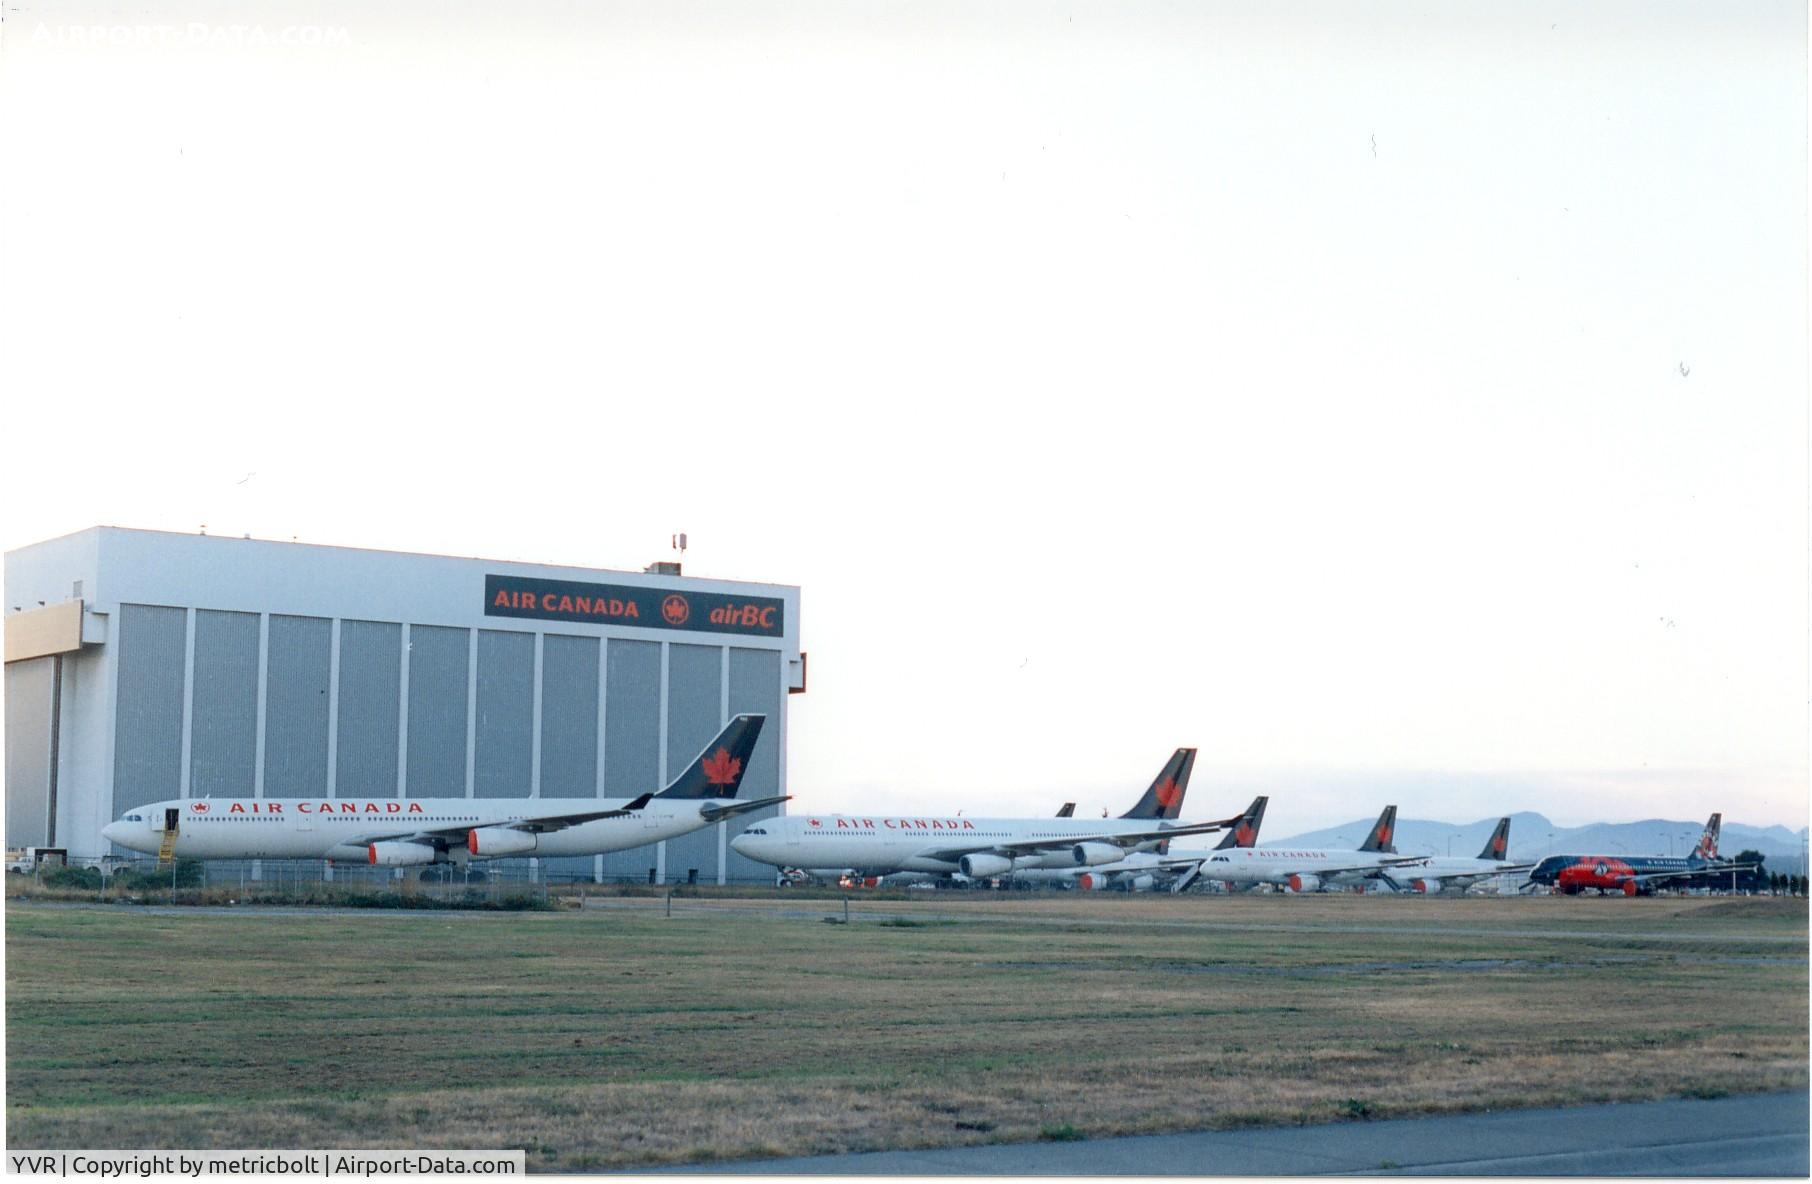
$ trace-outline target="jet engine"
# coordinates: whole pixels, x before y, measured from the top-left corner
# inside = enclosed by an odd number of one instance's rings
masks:
[[[959,867],[962,874],[972,878],[983,879],[998,876],[1006,873],[1014,867],[1014,862],[1010,859],[996,855],[983,853],[965,855],[960,858]]]
[[[1293,891],[1300,893],[1309,893],[1319,891],[1322,882],[1319,876],[1311,874],[1292,874],[1287,881],[1289,888]]]
[[[1150,891],[1153,887],[1156,879],[1150,874],[1140,874],[1130,879],[1126,884],[1128,891]]]
[[[474,857],[493,858],[514,855],[534,851],[539,843],[535,835],[505,827],[485,827],[469,830],[467,838],[468,849]]]
[[[1075,882],[1078,890],[1087,891],[1099,891],[1105,886],[1106,877],[1099,874],[1084,873],[1077,877]]]
[[[1415,893],[1438,894],[1442,889],[1442,882],[1439,878],[1427,877],[1421,877],[1410,880],[1410,889]]]
[[[436,861],[437,855],[436,849],[432,845],[403,841],[380,841],[366,845],[369,864],[389,867],[402,866],[425,865]]]
[[[1125,857],[1125,852],[1115,844],[1100,842],[1084,842],[1075,845],[1072,849],[1074,863],[1079,866],[1092,866],[1119,861]]]

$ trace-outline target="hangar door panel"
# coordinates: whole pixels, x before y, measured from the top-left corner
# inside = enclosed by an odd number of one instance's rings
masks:
[[[190,796],[250,797],[254,792],[255,776],[259,619],[257,614],[200,610],[195,615]]]
[[[605,730],[605,796],[632,797],[659,789],[660,676],[661,648],[658,643],[610,639],[606,643]],[[656,854],[652,845],[606,854],[603,858],[604,877],[643,880],[649,868],[655,866]]]
[[[272,615],[268,622],[264,767],[264,796],[273,798],[319,796],[327,792],[331,622],[324,618]]]
[[[729,690],[731,715],[749,712],[765,714],[766,721],[751,758],[749,767],[738,798],[754,799],[779,795],[782,709],[786,698],[782,684],[782,656],[778,651],[732,648],[729,652]],[[776,868],[750,860],[726,847],[726,879],[730,882],[773,883]],[[772,807],[720,823],[732,838],[757,820],[778,815],[781,807]]]
[[[182,796],[181,763],[186,635],[186,612],[179,608],[123,604],[120,609],[114,775],[114,818],[133,806]]]
[[[669,646],[668,669],[667,778],[677,777],[726,723],[722,713],[723,689],[723,648],[677,644]],[[669,882],[685,881],[689,869],[697,869],[700,882],[716,882],[718,865],[717,829],[707,828],[667,841],[666,873]]]
[[[597,797],[600,791],[598,772],[598,696],[600,684],[600,639],[549,634],[544,637],[542,662],[540,795],[544,798]],[[557,879],[591,878],[594,868],[593,856],[547,860],[546,874]]]
[[[474,796],[488,798],[527,798],[531,791],[534,677],[534,634],[483,630],[478,632],[474,765]]]
[[[352,797],[396,797],[401,695],[401,626],[396,623],[342,620],[340,630],[340,648],[335,780],[337,795]]]
[[[466,797],[467,680],[469,651],[469,630],[430,626],[413,626],[408,632],[409,658],[407,779],[408,797]]]
[[[54,658],[44,657],[5,664],[5,709],[6,845],[10,848],[48,845],[48,819],[53,670]]]

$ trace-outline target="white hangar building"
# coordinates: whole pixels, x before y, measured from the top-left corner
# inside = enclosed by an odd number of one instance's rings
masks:
[[[66,847],[72,860],[111,854],[99,830],[132,806],[175,797],[438,797],[631,796],[665,785],[735,713],[760,712],[768,717],[739,794],[745,799],[786,793],[787,694],[805,690],[797,587],[682,577],[673,563],[624,572],[101,527],[8,552],[4,575],[7,847]],[[771,882],[772,870],[729,851],[727,838],[773,811],[760,811],[664,844],[595,857],[541,861],[539,871],[553,878],[686,880]]]

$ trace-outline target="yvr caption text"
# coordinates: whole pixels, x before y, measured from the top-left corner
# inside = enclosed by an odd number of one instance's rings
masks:
[[[139,1179],[169,1176],[191,1178],[272,1175],[340,1176],[365,1178],[424,1175],[519,1176],[526,1174],[524,1151],[451,1151],[417,1152],[386,1151],[104,1152],[51,1152],[7,1154],[11,1174],[106,1180]]]

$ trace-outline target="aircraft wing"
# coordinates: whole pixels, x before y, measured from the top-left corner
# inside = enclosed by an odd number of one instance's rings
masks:
[[[707,805],[701,809],[700,815],[706,822],[714,822],[783,802],[791,799],[791,795],[777,796],[746,801],[732,801],[720,806]]]
[[[1198,866],[1207,860],[1207,855],[1183,857],[1168,857],[1154,858],[1149,861],[1142,860],[1132,867],[1117,869],[1128,874],[1151,872],[1167,873],[1181,871]],[[1091,871],[1090,867],[1078,867],[1075,871],[1082,872]]]
[[[1175,825],[1160,829],[1072,835],[1062,837],[1003,842],[981,842],[965,846],[945,846],[921,853],[924,857],[952,862],[967,854],[994,853],[1005,855],[1025,855],[1066,849],[1085,842],[1102,842],[1124,847],[1138,846],[1142,843],[1221,831],[1239,819],[1232,819],[1217,822]]]
[[[652,798],[653,794],[644,794],[619,808],[561,814],[549,814],[493,823],[462,824],[458,826],[423,829],[404,834],[388,832],[366,834],[342,840],[345,845],[360,846],[379,841],[416,842],[440,847],[464,845],[470,830],[480,827],[492,826],[535,834],[548,833],[594,821],[638,813]]]
[[[1171,871],[1198,865],[1206,861],[1207,856],[1194,856],[1192,857],[1165,857],[1149,864],[1140,865],[1142,870],[1147,868],[1158,870]]]
[[[1514,874],[1530,870],[1535,864],[1528,863],[1519,865],[1504,865],[1494,870],[1484,871],[1446,872],[1434,871],[1431,875],[1444,883],[1469,885],[1477,881],[1493,878],[1499,875]],[[1400,873],[1413,871],[1413,866],[1405,866],[1399,860],[1381,866],[1378,871]]]
[[[1344,874],[1365,874],[1370,878],[1381,878],[1387,871],[1402,870],[1415,865],[1426,864],[1430,856],[1400,856],[1386,858],[1365,864],[1331,868],[1315,867],[1306,869],[1306,873],[1320,877]]]

